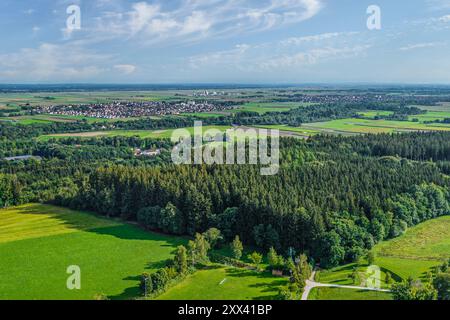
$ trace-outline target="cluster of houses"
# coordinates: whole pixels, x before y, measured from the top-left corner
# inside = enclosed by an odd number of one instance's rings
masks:
[[[134,150],[134,155],[137,157],[154,157],[161,154],[161,149],[149,150],[142,150],[138,148]]]
[[[21,161],[34,159],[35,160],[41,160],[41,157],[37,156],[27,155],[23,155],[23,156],[5,157],[4,160],[9,161]]]
[[[207,102],[190,101],[182,102],[151,101],[139,102],[131,102],[116,101],[109,103],[102,103],[86,105],[59,105],[41,106],[35,109],[35,112],[42,114],[80,116],[87,117],[111,119],[128,118],[152,116],[177,115],[187,113],[210,112],[230,110],[232,106]]]

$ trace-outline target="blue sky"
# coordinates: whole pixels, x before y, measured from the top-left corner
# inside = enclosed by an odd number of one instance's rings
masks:
[[[193,0],[1,0],[0,5],[0,83],[9,83],[212,83],[435,83],[450,84],[450,0]],[[67,7],[74,4],[81,8],[81,30],[67,30]],[[378,5],[381,10],[381,30],[368,30],[366,22],[369,16],[366,11],[369,5]]]

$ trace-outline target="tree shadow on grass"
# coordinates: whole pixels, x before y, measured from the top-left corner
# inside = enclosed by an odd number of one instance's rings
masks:
[[[266,280],[265,282],[261,282],[247,285],[250,288],[258,288],[260,293],[268,293],[268,295],[264,295],[255,297],[252,297],[252,299],[257,300],[272,300],[277,299],[279,289],[286,285],[288,282],[288,280],[284,278],[278,278],[274,277],[271,273],[265,272],[258,272],[250,270],[246,270],[234,268],[230,268],[226,270],[227,276],[232,277],[242,278],[251,276],[252,277],[256,277],[257,279]],[[270,279],[271,281],[266,281]]]
[[[107,227],[96,228],[87,230],[88,232],[92,232],[97,234],[113,236],[120,239],[127,240],[147,240],[163,242],[159,246],[166,247],[174,247],[185,244],[185,240],[177,237],[155,233],[138,228],[140,227],[124,224],[120,225]]]
[[[139,288],[138,285],[136,286],[130,287],[125,289],[122,293],[116,295],[112,295],[108,296],[108,299],[113,300],[128,300],[138,298],[140,297],[141,293]]]
[[[391,274],[392,278],[395,282],[401,282],[402,280],[401,276],[400,276],[394,272],[390,270],[383,267],[380,267],[380,269],[383,273],[387,274],[389,272]]]
[[[59,220],[65,226],[72,229],[86,232],[90,232],[102,235],[107,235],[126,240],[145,240],[160,241],[160,246],[165,247],[175,247],[184,244],[188,241],[180,237],[166,235],[145,230],[136,225],[127,224],[127,223],[110,219],[91,212],[81,212],[61,207],[49,205],[36,204],[14,208],[21,214],[46,214],[50,215],[52,219]]]

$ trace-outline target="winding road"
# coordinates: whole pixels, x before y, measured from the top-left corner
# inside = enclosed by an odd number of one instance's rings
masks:
[[[331,287],[349,289],[363,290],[370,291],[386,292],[390,292],[390,290],[365,287],[355,286],[350,286],[333,284],[329,284],[319,283],[314,281],[316,271],[314,271],[311,276],[309,280],[306,280],[306,285],[304,289],[304,291],[302,295],[301,300],[307,300],[311,290],[314,288],[319,287]]]

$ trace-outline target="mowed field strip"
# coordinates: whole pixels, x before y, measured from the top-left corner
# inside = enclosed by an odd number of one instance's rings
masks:
[[[0,210],[0,276],[1,282],[0,299],[93,299],[96,294],[105,294],[111,299],[132,299],[139,296],[139,276],[144,272],[152,272],[161,267],[167,259],[172,257],[177,245],[186,244],[186,239],[147,232],[135,226],[97,217],[91,214],[47,205],[31,204],[14,208]],[[67,267],[75,264],[81,268],[81,290],[68,290],[65,284],[69,275],[66,273]]]
[[[410,277],[425,280],[428,272],[432,271],[433,267],[440,265],[443,259],[450,259],[450,216],[445,216],[427,221],[409,229],[405,234],[397,238],[382,242],[376,245],[373,250],[376,254],[375,264],[379,266],[381,270],[381,279],[382,287],[386,288],[384,281],[386,273],[390,272],[393,277],[396,281],[401,281]],[[368,265],[360,265],[353,263],[327,270],[322,270],[316,278],[317,282],[345,285],[354,285],[351,279],[351,275],[355,267],[359,273],[365,274]],[[332,291],[340,294],[339,290],[320,289],[317,290],[328,290],[329,292],[312,296],[316,298],[325,297],[330,297]]]

